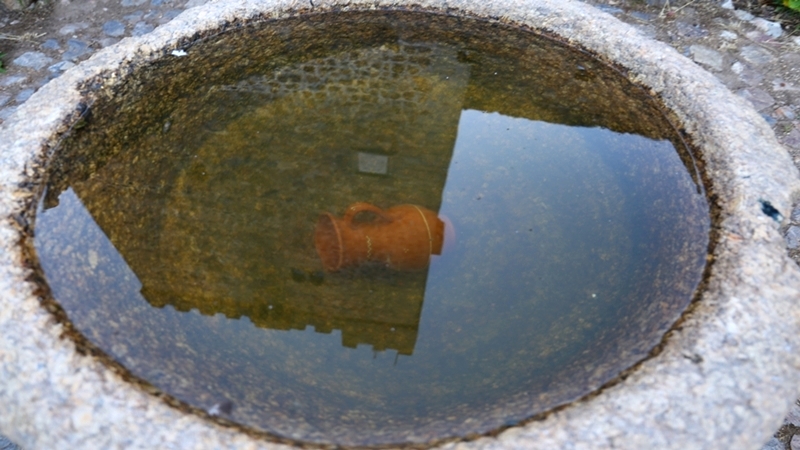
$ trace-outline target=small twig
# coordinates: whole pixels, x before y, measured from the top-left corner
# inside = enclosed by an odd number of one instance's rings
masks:
[[[664,16],[665,10],[669,7],[670,3],[670,1],[668,0],[666,0],[664,5],[662,8],[662,9],[659,14],[659,18],[663,18]]]
[[[25,33],[21,35],[16,35],[6,34],[0,33],[0,40],[8,40],[22,42],[32,42],[36,43],[35,39],[41,38],[43,36],[47,34],[43,32],[41,33]]]
[[[668,12],[669,15],[675,14],[683,9],[688,6],[696,2],[698,0],[691,0],[681,6],[676,8],[669,11]],[[663,18],[665,14],[665,11],[670,8],[670,0],[666,0],[664,6],[659,14],[659,18]]]
[[[678,12],[684,8],[696,2],[698,0],[692,0],[671,12],[676,13]]]

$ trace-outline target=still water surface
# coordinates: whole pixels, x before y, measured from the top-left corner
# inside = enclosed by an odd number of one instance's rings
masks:
[[[336,50],[221,79],[210,79],[198,98],[178,100],[138,140],[119,145],[100,119],[68,141],[57,164],[37,219],[35,246],[53,296],[86,339],[141,379],[187,404],[261,431],[305,441],[361,445],[426,441],[495,430],[584,395],[647,355],[688,303],[702,275],[708,237],[708,210],[703,194],[679,155],[689,154],[646,98],[625,93],[636,89],[591,59],[539,40],[525,52],[496,45],[498,41],[533,38],[517,30],[493,31],[480,39],[457,37],[464,24],[441,24],[432,35],[408,33],[408,17],[357,18],[359,22],[384,26],[379,42],[342,40]],[[382,208],[415,203],[448,219],[444,250],[423,270],[402,273],[373,264],[326,273],[314,247],[314,228],[321,212],[341,216],[354,202],[369,202]],[[603,89],[621,97],[609,109]],[[558,56],[564,60],[533,71]],[[591,95],[563,95],[571,89]]]

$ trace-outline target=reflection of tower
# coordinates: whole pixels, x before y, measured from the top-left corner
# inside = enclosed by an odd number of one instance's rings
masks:
[[[285,66],[267,75],[251,77],[232,85],[218,86],[218,90],[251,98],[256,96],[265,102],[294,97],[293,106],[300,108],[312,102],[316,108],[303,110],[304,125],[308,130],[326,128],[326,132],[340,136],[337,140],[349,142],[353,148],[373,148],[386,152],[398,152],[411,147],[425,150],[438,143],[438,139],[454,138],[465,91],[469,82],[470,66],[459,62],[454,48],[424,44],[399,44],[355,50]]]
[[[425,45],[387,45],[380,48],[362,49],[285,66],[267,75],[250,78],[237,84],[212,88],[207,101],[223,105],[244,105],[247,111],[207,135],[202,145],[182,160],[153,160],[152,148],[180,144],[166,142],[178,135],[199,132],[178,129],[192,120],[177,121],[163,138],[123,152],[88,180],[69,183],[142,284],[142,294],[155,307],[170,305],[181,312],[195,309],[206,315],[222,314],[230,318],[248,317],[256,326],[281,330],[314,328],[319,333],[341,330],[343,346],[371,345],[375,351],[393,349],[402,354],[411,355],[416,342],[427,273],[396,274],[379,272],[327,275],[322,283],[307,275],[322,268],[313,247],[313,227],[320,212],[339,209],[356,201],[369,201],[386,206],[405,202],[422,204],[435,211],[439,206],[456,136],[463,97],[468,83],[469,66],[458,62],[455,50]],[[145,192],[113,183],[124,178],[129,186],[147,186]],[[140,154],[147,154],[148,165],[134,164]],[[306,275],[292,278],[293,268]]]

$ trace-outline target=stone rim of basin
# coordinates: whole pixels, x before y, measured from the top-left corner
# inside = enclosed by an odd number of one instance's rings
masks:
[[[175,408],[124,380],[123,376],[93,357],[79,354],[73,342],[61,337],[64,329],[43,306],[21,241],[32,232],[32,216],[42,185],[42,174],[59,135],[75,123],[85,108],[79,86],[82,82],[134,64],[183,55],[190,40],[235,22],[285,17],[295,13],[333,10],[413,7],[525,25],[585,49],[616,65],[632,81],[648,87],[675,115],[696,147],[700,149],[717,218],[713,262],[702,294],[667,335],[658,352],[603,390],[535,421],[457,444],[459,448],[715,448],[723,437],[729,448],[756,448],[767,441],[790,407],[800,378],[800,333],[796,333],[800,320],[792,304],[800,295],[800,269],[788,258],[779,228],[800,193],[800,180],[791,159],[762,118],[742,99],[732,94],[711,75],[664,44],[651,40],[609,15],[574,0],[533,0],[514,2],[423,0],[340,0],[304,2],[288,0],[245,0],[238,2],[217,1],[191,9],[148,35],[126,39],[100,52],[40,89],[0,127],[0,216],[0,367],[0,433],[29,448],[129,448],[158,447],[283,448],[291,442],[265,439]],[[109,76],[106,84],[119,83],[121,78]]]

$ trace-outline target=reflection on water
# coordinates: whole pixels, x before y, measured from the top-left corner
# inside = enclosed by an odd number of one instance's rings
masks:
[[[708,233],[708,208],[667,131],[670,125],[626,83],[585,57],[508,28],[479,33],[485,25],[436,17],[434,27],[413,15],[341,15],[342,24],[272,23],[261,31],[265,45],[233,51],[236,36],[205,44],[208,55],[225,48],[234,68],[220,66],[197,87],[199,65],[157,68],[143,75],[148,92],[164,92],[163,96],[106,99],[109,111],[126,110],[105,123],[101,101],[90,124],[64,145],[63,158],[56,161],[36,226],[36,248],[53,295],[85,337],[136,375],[182,401],[259,430],[301,440],[357,445],[423,441],[492,430],[589,393],[646,355],[687,304],[702,274]],[[408,203],[432,210],[452,224],[442,252],[423,270],[400,271],[373,264],[327,272],[314,247],[314,229],[322,212],[340,216],[357,201],[384,208]],[[269,42],[313,42],[292,34],[326,40],[321,49],[260,55]],[[204,96],[184,96],[159,84],[171,77]],[[363,37],[348,26],[359,24]]]

